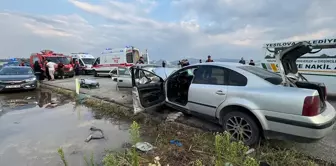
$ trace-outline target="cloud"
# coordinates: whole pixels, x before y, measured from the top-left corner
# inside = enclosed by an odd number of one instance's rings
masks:
[[[252,2],[245,0],[214,0],[210,3],[205,0],[177,0],[171,1],[170,5],[159,5],[160,1],[150,0],[119,1],[115,0],[107,1],[100,1],[94,4],[88,1],[69,0],[69,5],[81,10],[70,14],[65,14],[55,11],[53,15],[41,15],[12,11],[0,12],[0,24],[2,28],[0,32],[0,42],[3,49],[0,49],[0,57],[17,56],[28,56],[32,53],[44,49],[51,49],[61,52],[67,53],[81,51],[88,51],[97,55],[103,49],[107,47],[122,47],[126,45],[133,45],[143,50],[148,49],[151,59],[160,59],[173,60],[186,57],[205,58],[207,54],[212,54],[214,58],[235,58],[243,56],[247,58],[263,58],[261,44],[281,40],[301,40],[331,37],[335,37],[336,19],[332,7],[336,5],[336,1],[330,0],[318,1],[314,0],[280,1],[256,0]],[[176,14],[180,17],[170,22],[161,20],[158,16],[153,19],[152,14],[153,9],[165,11]]]

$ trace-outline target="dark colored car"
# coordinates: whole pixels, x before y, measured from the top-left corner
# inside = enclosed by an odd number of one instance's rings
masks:
[[[0,91],[5,91],[24,90],[33,90],[37,88],[37,81],[33,71],[30,66],[4,66],[0,71]]]

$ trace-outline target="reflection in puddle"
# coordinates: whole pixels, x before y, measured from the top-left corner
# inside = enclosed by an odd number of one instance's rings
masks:
[[[0,94],[0,102],[1,106],[0,119],[0,165],[9,166],[31,165],[34,166],[59,165],[60,159],[57,153],[57,149],[61,146],[63,149],[70,165],[85,165],[83,158],[85,154],[88,158],[93,151],[95,159],[101,159],[105,149],[120,149],[123,143],[128,141],[129,136],[128,132],[129,124],[124,122],[107,120],[103,118],[97,119],[92,110],[83,106],[78,106],[74,108],[74,104],[67,98],[63,96],[51,93],[48,91],[35,91],[33,92],[24,92],[16,94]],[[88,143],[84,142],[90,132],[91,125],[98,128],[103,129],[106,139],[97,140],[93,140]],[[53,108],[48,107],[48,103],[57,103],[57,106]]]

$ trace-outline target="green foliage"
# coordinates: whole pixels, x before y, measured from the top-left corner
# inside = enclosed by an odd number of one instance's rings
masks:
[[[133,122],[131,126],[130,132],[132,144],[134,145],[139,142],[140,142],[140,127],[138,123],[134,121]],[[139,156],[137,152],[136,147],[132,147],[131,155],[132,157],[132,166],[137,166],[141,165],[139,163]]]
[[[86,156],[84,156],[84,160],[87,166],[96,166],[95,162],[94,161],[94,156],[93,151],[90,156],[90,162]]]
[[[217,166],[221,166],[225,164],[223,163],[232,163],[233,165],[248,166],[258,166],[259,162],[252,158],[245,155],[246,153],[249,149],[249,147],[245,146],[243,142],[239,141],[231,141],[231,137],[229,133],[225,132],[223,133],[217,133],[215,136],[215,146],[216,158],[215,165]]]
[[[61,146],[60,148],[57,149],[59,150],[57,150],[60,157],[64,165],[64,166],[68,166],[68,164],[65,158],[64,152]]]

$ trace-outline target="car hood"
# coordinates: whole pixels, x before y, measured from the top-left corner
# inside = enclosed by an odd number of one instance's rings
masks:
[[[0,75],[0,81],[18,81],[27,79],[35,77],[32,75]]]
[[[281,68],[283,69],[279,71],[282,72],[283,72],[284,75],[296,75],[298,72],[298,68],[296,62],[297,59],[306,54],[312,52],[313,48],[310,43],[306,42],[300,42],[298,43],[285,49],[279,53],[275,55],[278,63],[281,63],[280,69]]]
[[[154,68],[152,72],[163,79],[163,80],[167,80],[165,79],[174,72],[178,70],[178,68],[165,68],[161,67],[159,68]]]

